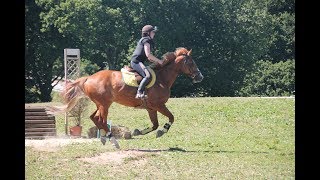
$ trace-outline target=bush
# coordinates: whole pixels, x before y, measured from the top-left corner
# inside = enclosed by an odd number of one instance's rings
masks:
[[[80,99],[79,100],[75,106],[67,113],[70,118],[73,123],[74,121],[75,126],[79,126],[81,123],[81,121],[85,113],[84,113],[87,109],[88,105],[89,107],[89,102],[90,102],[88,97],[84,97]],[[52,102],[57,102],[64,103],[64,101],[62,97],[61,96],[60,92],[51,91],[53,92],[51,94],[52,98]]]
[[[88,106],[89,100],[87,97],[86,97],[79,99],[79,100],[75,106],[72,110],[68,112],[68,116],[71,117],[72,121],[74,122],[76,126],[80,126],[81,122],[82,117],[83,119],[84,112]]]
[[[294,94],[295,86],[295,61],[293,60],[282,61],[274,64],[270,61],[261,61],[256,62],[253,66],[253,71],[247,74],[244,79],[242,88],[236,93],[240,96],[289,96]]]

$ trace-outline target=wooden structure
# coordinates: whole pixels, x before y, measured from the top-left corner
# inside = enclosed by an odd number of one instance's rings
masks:
[[[80,77],[80,49],[75,49],[65,48],[64,51],[64,62],[65,80],[65,86],[67,85],[68,81],[72,81]],[[68,135],[68,114],[66,111],[65,116],[65,134]]]
[[[48,114],[45,108],[43,107],[33,107],[25,106],[25,138],[28,139],[43,139],[46,137],[52,136],[56,136],[56,127],[55,116]]]

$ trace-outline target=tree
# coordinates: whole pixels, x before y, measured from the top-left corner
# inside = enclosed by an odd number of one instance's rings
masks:
[[[25,73],[26,79],[26,101],[50,101],[51,83],[55,78],[59,78],[63,72],[63,48],[79,48],[81,52],[82,66],[83,74],[90,74],[106,68],[118,70],[124,65],[128,64],[131,55],[141,34],[141,28],[146,24],[157,25],[160,30],[156,36],[156,47],[155,56],[160,57],[165,53],[179,47],[185,47],[194,51],[192,55],[205,79],[199,84],[194,85],[185,77],[178,78],[173,87],[171,95],[176,97],[187,96],[236,96],[247,85],[244,81],[249,82],[247,74],[254,74],[257,68],[256,63],[261,60],[276,63],[281,61],[294,60],[294,0],[285,1],[281,0],[263,0],[259,1],[245,0],[234,1],[220,0],[151,1],[145,0],[136,1],[116,0],[91,0],[87,1],[71,0],[38,0],[26,2],[26,69]]]
[[[39,5],[43,6],[46,10],[41,13],[41,18],[43,25],[43,31],[50,31],[50,27],[52,24],[54,28],[58,30],[61,35],[65,37],[73,37],[72,40],[77,48],[81,48],[82,56],[98,65],[102,70],[105,66],[105,62],[112,69],[119,68],[122,63],[125,59],[128,48],[128,41],[130,38],[130,34],[128,31],[128,25],[124,20],[126,19],[121,6],[112,8],[114,1],[98,1],[94,0],[88,1],[79,1],[75,0],[55,2],[48,5],[47,0],[39,0]]]
[[[63,72],[61,69],[62,66],[54,66],[54,64],[57,59],[61,59],[61,52],[58,45],[64,43],[63,39],[57,31],[52,31],[49,33],[40,31],[41,27],[40,19],[39,14],[43,11],[40,7],[36,5],[34,1],[26,1],[25,18],[25,80],[25,85],[26,89],[25,94],[26,98],[25,99],[26,102],[35,102],[39,101],[44,102],[48,102],[52,100],[50,94],[52,90],[52,83],[55,79],[54,73]]]
[[[268,59],[275,63],[281,61],[285,61],[288,59],[295,59],[295,0],[288,0],[284,1],[278,0],[270,0],[268,7],[268,12],[272,15],[275,29],[273,32],[275,40],[271,46],[268,52],[265,56],[265,59]]]
[[[270,61],[262,61],[262,60],[255,63],[253,67],[257,70],[247,74],[244,80],[244,85],[237,94],[240,96],[286,96],[293,95],[295,88],[294,83],[295,85],[295,61],[293,60],[281,61],[277,63],[273,63]]]

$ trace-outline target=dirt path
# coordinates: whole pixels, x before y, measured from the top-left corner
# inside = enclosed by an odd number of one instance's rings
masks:
[[[120,150],[118,151],[114,151],[110,152],[100,153],[95,156],[91,157],[80,158],[79,160],[89,162],[87,163],[102,164],[108,164],[112,163],[113,164],[118,165],[122,164],[125,160],[125,159],[130,158],[135,160],[134,162],[135,164],[140,165],[145,164],[147,161],[145,155],[150,153],[155,154],[159,153],[161,152],[149,150],[151,151],[145,150]],[[100,139],[96,139],[76,138],[47,138],[49,139],[38,140],[34,140],[26,139],[25,142],[25,147],[33,147],[35,150],[40,151],[46,151],[53,152],[58,150],[62,147],[69,144],[76,143],[90,143],[94,141],[100,141]]]

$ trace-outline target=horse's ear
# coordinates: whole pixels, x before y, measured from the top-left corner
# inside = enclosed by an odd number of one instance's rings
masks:
[[[192,51],[192,49],[189,51],[188,51],[187,55],[190,56]]]

